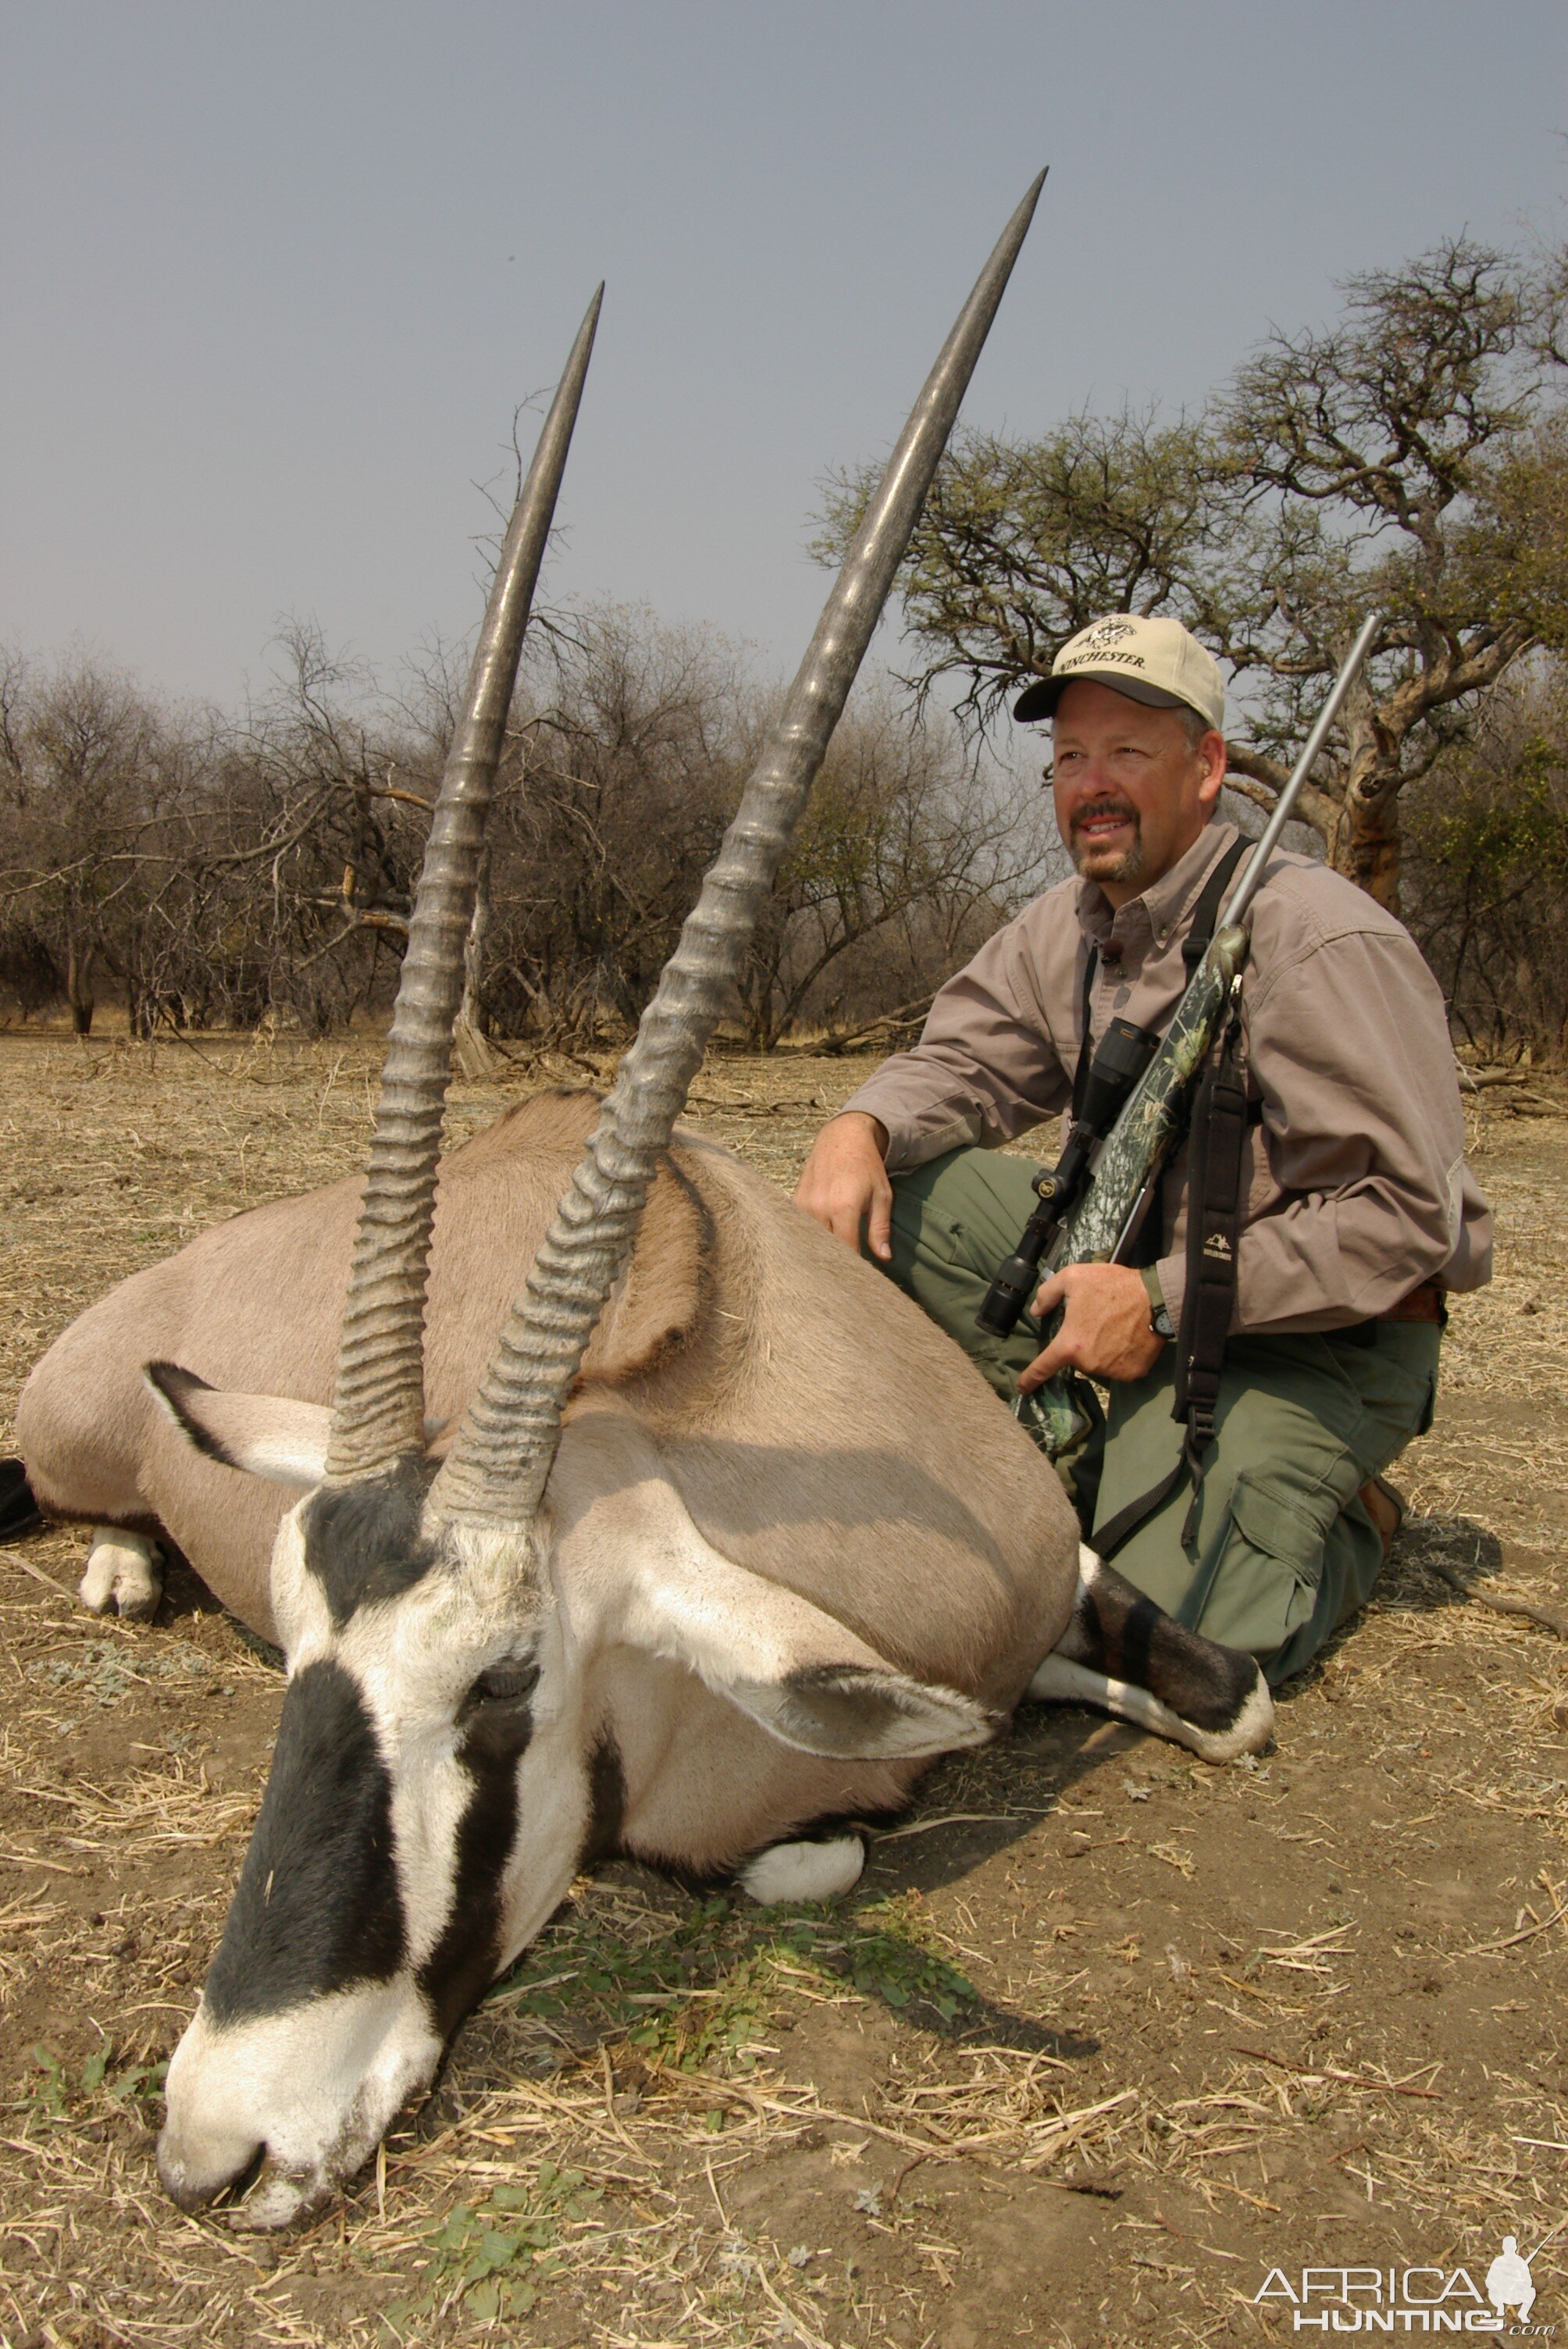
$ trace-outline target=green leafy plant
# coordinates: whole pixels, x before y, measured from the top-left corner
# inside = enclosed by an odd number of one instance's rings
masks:
[[[584,2221],[602,2194],[585,2186],[581,2173],[542,2161],[531,2180],[497,2185],[481,2202],[459,2201],[428,2235],[423,2286],[417,2294],[392,2303],[383,2313],[383,2322],[394,2339],[408,2343],[419,2337],[420,2321],[457,2302],[478,2322],[527,2315],[542,2287],[561,2272],[565,2263],[557,2248],[562,2227]]]
[[[694,2072],[729,2063],[745,2069],[754,2058],[748,2053],[771,2002],[787,1989],[791,1971],[851,1982],[862,1996],[880,1998],[896,2010],[924,2010],[945,2024],[978,1998],[974,1986],[938,1951],[915,1894],[875,1903],[848,1918],[833,1908],[811,1907],[764,1917],[723,1897],[697,1900],[666,1933],[633,1946],[592,1920],[569,1920],[532,1948],[525,1961],[491,1995],[519,2014],[555,2026],[569,2019],[584,2036],[618,2037],[665,2066]]]
[[[122,2107],[129,2099],[160,2091],[168,2070],[167,2061],[125,2068],[109,2078],[110,2052],[105,2047],[93,2052],[77,2074],[40,2042],[30,2049],[31,2061],[40,2077],[29,2085],[22,2103],[36,2116],[60,2122],[71,2117],[76,2108],[101,2095]]]

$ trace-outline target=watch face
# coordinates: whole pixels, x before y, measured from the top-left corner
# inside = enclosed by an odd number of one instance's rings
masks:
[[[1164,1340],[1171,1339],[1174,1333],[1172,1321],[1169,1309],[1163,1302],[1152,1309],[1150,1318],[1151,1328],[1156,1335]]]

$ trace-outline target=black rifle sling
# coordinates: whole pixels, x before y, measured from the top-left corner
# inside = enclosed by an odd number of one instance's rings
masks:
[[[1108,1561],[1188,1482],[1193,1494],[1181,1539],[1190,1538],[1201,1494],[1203,1454],[1213,1439],[1215,1408],[1233,1305],[1249,1114],[1240,1056],[1239,996],[1226,1013],[1219,1045],[1203,1071],[1191,1116],[1188,1188],[1187,1276],[1178,1344],[1173,1417],[1187,1426],[1182,1448],[1170,1472],[1155,1486],[1119,1510],[1092,1538],[1097,1554]],[[1222,897],[1251,842],[1239,840],[1214,868],[1195,909],[1193,922],[1182,949],[1189,975],[1195,972],[1212,936]]]
[[[1190,1537],[1196,1510],[1201,1456],[1213,1440],[1220,1383],[1236,1292],[1236,1261],[1247,1143],[1248,1109],[1244,1077],[1240,1065],[1240,1002],[1234,998],[1227,1012],[1219,1050],[1204,1071],[1193,1120],[1193,1147],[1190,1175],[1186,1285],[1180,1329],[1172,1416],[1187,1425],[1186,1453],[1191,1461],[1195,1490],[1182,1541]]]
[[[1092,991],[1099,961],[1099,947],[1091,943],[1087,953],[1082,986],[1081,1009],[1081,1040],[1073,1082],[1071,1110],[1073,1124],[1080,1123],[1092,1058]]]

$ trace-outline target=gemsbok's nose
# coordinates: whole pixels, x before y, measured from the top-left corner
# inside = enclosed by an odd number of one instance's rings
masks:
[[[191,2214],[208,2207],[230,2188],[248,2178],[260,2164],[266,2147],[250,2133],[193,2131],[181,2127],[170,2117],[160,2133],[157,2152],[158,2175],[165,2191],[182,2210]]]

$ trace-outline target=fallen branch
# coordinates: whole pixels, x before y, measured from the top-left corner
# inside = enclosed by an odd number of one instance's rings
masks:
[[[1502,1615],[1520,1617],[1532,1621],[1568,1640],[1568,1624],[1561,1618],[1529,1602],[1483,1591],[1466,1582],[1457,1569],[1442,1560],[1418,1553],[1418,1562],[1455,1590],[1460,1597]]]

